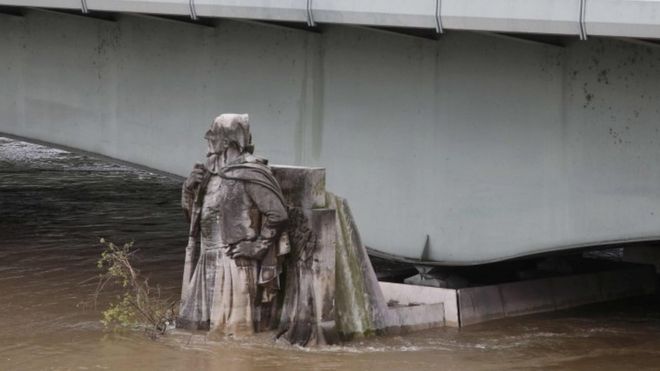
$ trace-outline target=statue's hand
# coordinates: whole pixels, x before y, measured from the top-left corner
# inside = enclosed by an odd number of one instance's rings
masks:
[[[237,258],[262,259],[266,252],[268,247],[264,240],[259,239],[255,241],[243,241],[239,243],[232,249],[228,252],[228,256],[233,259]]]
[[[204,165],[200,163],[196,163],[194,166],[192,171],[186,180],[184,184],[187,190],[192,190],[200,184],[204,176],[205,171]]]

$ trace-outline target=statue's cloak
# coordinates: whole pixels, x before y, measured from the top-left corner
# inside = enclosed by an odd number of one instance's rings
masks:
[[[282,243],[282,239],[288,241],[287,236],[280,233],[287,219],[285,202],[279,184],[272,174],[266,160],[247,154],[240,157],[230,164],[221,168],[215,166],[206,166],[207,171],[198,187],[192,193],[184,188],[183,205],[190,222],[190,235],[193,247],[200,242],[202,211],[210,180],[213,175],[221,177],[228,196],[222,203],[223,211],[218,220],[222,227],[223,240],[226,247],[230,251],[244,241],[250,246],[267,246],[265,253],[256,258],[236,258],[236,265],[243,266],[245,259],[255,262],[247,265],[257,264],[257,275],[258,295],[255,299],[258,306],[266,305],[271,309],[275,303],[273,301],[280,289],[279,277],[281,273],[283,255],[288,253],[288,243]],[[182,302],[179,320],[181,327],[206,329],[213,310],[211,304],[215,289],[205,278],[217,269],[202,248],[190,281],[183,284],[191,289],[182,294]],[[245,215],[237,210],[245,210],[246,205],[250,205],[252,224],[257,233],[246,234],[242,223],[235,223],[234,216]],[[271,317],[264,313],[256,318]],[[255,323],[259,328],[264,325]],[[196,247],[192,249],[199,251]]]

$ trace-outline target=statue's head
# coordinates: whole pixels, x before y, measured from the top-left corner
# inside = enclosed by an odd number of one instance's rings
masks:
[[[208,151],[209,155],[214,154],[219,155],[225,152],[232,147],[240,153],[252,153],[254,149],[249,126],[249,118],[248,114],[234,114],[228,113],[217,116],[212,123],[210,128],[206,133],[205,138],[208,142]]]

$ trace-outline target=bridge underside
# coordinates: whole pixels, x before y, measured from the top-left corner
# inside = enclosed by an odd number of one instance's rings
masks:
[[[452,31],[435,40],[349,26],[324,26],[320,33],[249,22],[221,20],[208,26],[123,14],[108,20],[33,10],[16,15],[0,14],[0,132],[73,147],[184,176],[205,154],[203,135],[212,118],[223,112],[250,112],[257,151],[275,163],[327,167],[328,189],[349,199],[366,245],[384,252],[411,258],[419,258],[428,234],[430,259],[448,264],[475,264],[564,249],[617,242],[660,239],[660,48],[651,43],[590,37],[586,42],[573,37],[552,45],[489,34]]]

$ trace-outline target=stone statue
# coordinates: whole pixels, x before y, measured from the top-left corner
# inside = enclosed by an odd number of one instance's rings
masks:
[[[247,114],[223,114],[215,119],[204,137],[209,142],[206,164],[197,163],[182,187],[182,206],[190,225],[189,241],[186,251],[181,307],[178,322],[179,327],[191,329],[206,329],[225,335],[240,335],[271,328],[276,315],[276,301],[283,258],[289,251],[286,233],[282,233],[287,223],[287,211],[280,186],[267,165],[267,160],[254,155]],[[194,256],[199,243],[199,256],[195,265]]]
[[[195,164],[182,189],[182,206],[190,226],[182,286],[181,305],[176,327],[197,330],[210,330],[211,335],[244,335],[267,330],[276,330],[275,337],[278,341],[305,346],[315,346],[401,327],[403,315],[389,309],[346,201],[325,191],[325,169],[294,166],[269,166],[266,160],[254,155],[248,114],[223,114],[215,119],[205,136],[208,146],[206,163]]]

